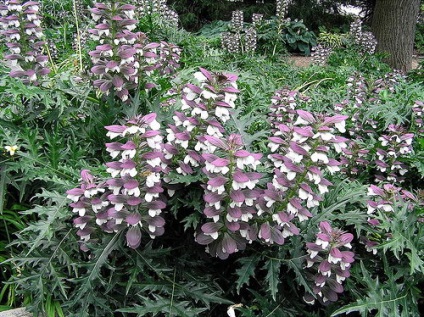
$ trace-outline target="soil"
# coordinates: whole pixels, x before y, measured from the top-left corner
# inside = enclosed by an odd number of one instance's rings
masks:
[[[292,62],[295,66],[300,67],[305,67],[309,66],[312,62],[312,58],[308,56],[304,56],[292,55],[293,56],[289,56],[289,61]],[[423,60],[424,58],[424,56],[414,56],[413,58],[412,65],[412,69],[417,69],[419,66],[419,62]]]

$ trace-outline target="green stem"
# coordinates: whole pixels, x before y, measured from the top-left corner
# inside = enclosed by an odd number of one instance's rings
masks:
[[[6,194],[6,170],[4,167],[0,167],[0,194],[1,192],[0,201],[0,215],[3,221],[6,234],[7,240],[9,244],[11,243],[10,232],[9,234],[8,226],[4,217],[3,218],[4,205]]]
[[[83,69],[82,57],[81,40],[81,35],[79,26],[78,19],[76,4],[76,0],[73,0],[73,11],[75,19],[76,30],[77,38],[77,45],[79,64],[79,72],[82,73]]]

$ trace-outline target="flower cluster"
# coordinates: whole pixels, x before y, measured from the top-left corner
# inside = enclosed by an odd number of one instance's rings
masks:
[[[89,14],[87,9],[84,4],[82,0],[74,0],[74,9],[78,19],[80,20],[84,20],[88,18],[87,14],[88,15]]]
[[[272,153],[268,155],[273,171],[272,182],[268,183],[263,195],[257,204],[259,216],[269,219],[268,225],[270,226],[284,238],[299,233],[299,229],[295,226],[294,221],[302,222],[312,217],[311,209],[317,206],[322,199],[321,195],[329,191],[328,187],[332,184],[325,177],[326,171],[332,174],[340,170],[340,162],[333,158],[329,157],[330,149],[334,149],[338,154],[345,148],[347,139],[335,135],[336,131],[344,133],[346,116],[338,115],[327,117],[319,115],[315,116],[304,110],[289,109],[291,112],[279,111],[288,118],[282,124],[279,120],[272,123],[275,131],[269,139],[268,147]],[[285,240],[279,240],[280,244]],[[281,116],[277,119],[285,118]]]
[[[386,127],[381,127],[377,120],[369,117],[367,113],[369,106],[377,106],[383,102],[380,97],[381,91],[390,91],[394,92],[397,84],[401,81],[404,76],[399,73],[389,73],[382,78],[368,84],[362,76],[355,74],[349,78],[348,83],[349,91],[348,91],[350,102],[347,100],[335,106],[335,113],[348,114],[351,118],[351,123],[348,128],[349,135],[355,139],[348,142],[348,147],[343,149],[344,157],[342,162],[345,167],[343,171],[349,175],[355,177],[367,168],[375,168],[375,182],[402,182],[404,179],[404,175],[409,169],[405,163],[405,159],[412,151],[412,143],[414,136],[413,127],[408,128],[404,126],[391,124]],[[374,142],[373,148],[364,149],[361,145],[371,137],[380,142]]]
[[[241,38],[240,33],[223,32],[221,35],[222,48],[228,52],[232,54],[240,53],[241,51]]]
[[[368,86],[366,81],[364,77],[359,72],[355,72],[348,78],[347,83],[347,90],[349,99],[354,101],[353,103],[353,107],[356,108],[361,108],[363,103],[367,100],[368,96]]]
[[[288,9],[289,0],[276,0],[276,15],[279,21],[283,21],[286,15],[287,15]]]
[[[243,11],[239,10],[237,10],[232,12],[232,17],[230,23],[230,29],[234,32],[240,32],[243,30],[244,16]]]
[[[73,36],[72,46],[73,50],[77,51],[81,48],[86,47],[88,39],[90,38],[90,35],[87,29],[84,28],[79,30],[79,33],[74,33]]]
[[[106,127],[108,136],[112,139],[119,138],[126,143],[115,141],[106,144],[106,148],[110,155],[115,161],[106,163],[107,171],[112,176],[108,179],[99,183],[86,169],[81,172],[82,180],[81,186],[67,191],[68,197],[73,201],[70,205],[77,215],[73,223],[79,229],[77,235],[82,239],[82,249],[87,249],[85,243],[89,241],[96,241],[92,236],[98,227],[104,232],[111,233],[126,230],[127,245],[132,248],[137,248],[141,242],[142,231],[146,232],[150,237],[154,238],[163,234],[165,221],[160,215],[166,204],[162,195],[162,174],[167,170],[167,161],[163,154],[162,147],[162,137],[159,130],[161,125],[156,120],[156,114],[143,115],[128,121],[127,125],[115,125]]]
[[[348,98],[340,103],[336,104],[334,108],[335,113],[346,114],[350,116],[350,123],[347,128],[348,133],[351,138],[347,143],[348,146],[343,150],[343,156],[341,159],[342,167],[341,171],[350,177],[355,178],[370,166],[370,162],[373,160],[369,149],[364,148],[363,144],[363,140],[374,134],[377,129],[377,122],[363,115],[370,98],[370,88],[364,77],[358,73],[354,73],[347,81]]]
[[[353,37],[354,39],[359,38],[362,31],[362,23],[361,19],[355,19],[350,25],[350,33]]]
[[[364,115],[364,112],[368,110],[368,105],[376,105],[381,103],[380,94],[381,91],[387,91],[394,92],[396,86],[404,77],[404,75],[398,72],[392,72],[387,74],[382,78],[378,79],[371,83],[368,83],[362,75],[356,72],[347,79],[348,95],[348,99],[341,104],[336,104],[335,111],[339,113],[344,113],[348,112],[352,119],[352,125],[349,129],[349,135],[357,139],[361,139],[365,136],[374,134],[377,128],[377,124],[376,120],[371,119]]]
[[[257,28],[263,16],[259,14],[254,14],[252,18],[253,22],[251,27],[244,28],[243,12],[238,10],[232,12],[232,18],[230,24],[230,28],[231,32],[223,32],[221,36],[221,40],[222,48],[228,52],[233,54],[255,52],[257,45]]]
[[[369,225],[375,229],[380,229],[381,223],[380,224],[381,216],[386,220],[392,218],[391,214],[396,211],[396,205],[399,203],[406,203],[408,207],[408,210],[412,210],[419,205],[423,205],[423,201],[420,202],[418,198],[410,192],[406,190],[391,184],[385,184],[380,186],[372,185],[368,188],[368,195],[370,198],[367,202],[367,213],[369,217],[367,221]],[[380,242],[375,241],[375,237],[370,237],[362,236],[361,241],[369,252],[377,253],[376,245],[377,247]],[[384,229],[381,236],[384,239],[390,239],[390,232]]]
[[[278,123],[293,123],[296,115],[297,115],[296,110],[302,108],[307,105],[310,98],[306,96],[295,90],[292,90],[285,88],[276,91],[271,99],[271,104],[270,108],[269,119],[273,124],[274,128],[274,132],[278,131]]]
[[[343,281],[350,276],[350,269],[351,265],[354,261],[354,253],[346,250],[351,248],[350,242],[353,240],[353,235],[336,228],[332,228],[328,222],[320,222],[319,229],[315,242],[309,242],[306,244],[307,248],[307,268],[310,268],[309,278],[313,283],[312,288],[313,294],[307,293],[304,297],[305,302],[312,305],[316,299],[324,303],[333,302],[337,301],[338,295],[343,292]]]
[[[354,40],[355,44],[357,44],[360,48],[361,53],[363,54],[367,53],[370,54],[374,54],[377,44],[375,37],[372,33],[373,32],[363,31],[362,28],[362,20],[358,19],[351,23],[350,29],[350,33]]]
[[[245,30],[245,52],[253,52],[256,50],[257,44],[257,32],[255,27],[251,27]]]
[[[255,13],[253,13],[252,16],[252,25],[256,27],[263,21],[263,14]]]
[[[148,16],[156,15],[160,16],[165,24],[173,28],[178,28],[179,18],[177,13],[169,8],[166,3],[166,0],[134,0],[134,4],[137,8],[137,12],[141,18]]]
[[[368,207],[367,214],[371,215],[377,212],[392,212],[394,211],[393,207],[397,200],[409,201],[411,204],[411,208],[413,208],[413,205],[417,200],[414,195],[410,192],[399,187],[397,187],[391,184],[385,184],[380,187],[375,185],[371,185],[368,189],[368,196],[373,197],[373,200],[368,200],[367,203]]]
[[[48,74],[51,71],[46,67],[48,62],[48,57],[42,53],[45,42],[43,40],[44,35],[41,26],[41,19],[38,12],[40,7],[38,2],[34,1],[27,1],[22,4],[20,0],[10,0],[0,5],[0,22],[1,34],[5,39],[7,47],[10,53],[4,56],[8,66],[11,68],[10,77],[20,78],[26,84],[30,84],[38,85],[40,78]]]
[[[91,70],[94,75],[98,77],[94,82],[94,86],[107,95],[112,92],[123,101],[127,101],[131,90],[138,87],[142,73],[149,75],[155,70],[160,69],[162,73],[168,73],[173,72],[178,65],[179,55],[179,49],[164,42],[158,43],[149,43],[145,34],[140,32],[136,33],[132,32],[136,27],[137,22],[134,18],[135,12],[135,6],[127,4],[122,4],[115,2],[110,5],[98,3],[91,9],[91,13],[94,20],[101,22],[93,29],[89,30],[93,39],[99,41],[100,45],[96,46],[95,50],[89,53],[94,65]],[[145,88],[149,88],[153,85],[148,82],[144,82]]]
[[[392,93],[396,92],[395,91],[396,85],[398,85],[401,81],[406,79],[406,76],[400,71],[396,71],[396,70],[388,73],[383,76],[383,77],[378,79],[373,82],[372,87],[372,91],[375,96],[375,98],[371,100],[375,101],[374,100],[378,101],[377,97],[380,92],[383,91],[388,91]]]
[[[178,174],[185,175],[194,173],[194,169],[199,168],[205,161],[201,154],[204,153],[213,153],[216,147],[209,142],[207,137],[211,137],[222,138],[224,131],[223,124],[230,119],[230,109],[235,107],[236,94],[238,93],[236,82],[237,76],[230,74],[220,74],[212,73],[202,68],[194,75],[198,82],[198,85],[190,84],[186,84],[182,90],[181,111],[176,111],[173,117],[174,123],[169,125],[167,129],[167,143],[165,149],[169,157],[179,158],[178,166],[175,170]]]
[[[263,175],[255,171],[262,155],[249,152],[243,149],[243,143],[240,135],[232,134],[226,139],[209,136],[205,136],[206,140],[217,149],[212,153],[201,154],[205,161],[205,166],[202,170],[208,179],[205,190],[204,198],[205,204],[204,213],[206,217],[212,221],[207,222],[201,226],[201,231],[196,236],[196,241],[200,244],[207,246],[207,252],[222,259],[226,258],[231,254],[244,249],[247,242],[251,243],[256,239],[258,232],[257,226],[249,226],[249,220],[253,218],[256,213],[255,202],[260,195],[261,191],[255,187]]]
[[[413,113],[413,117],[414,123],[417,129],[417,132],[420,134],[424,134],[424,102],[422,101],[416,100],[412,108]]]
[[[390,124],[386,131],[387,134],[382,134],[378,139],[380,142],[380,147],[376,149],[378,159],[375,160],[376,167],[379,172],[387,174],[388,175],[380,174],[376,174],[376,181],[383,182],[383,181],[396,182],[402,182],[402,177],[408,170],[406,165],[398,160],[400,157],[404,157],[412,152],[412,142],[414,135],[413,133],[408,133],[403,126]]]
[[[160,75],[170,75],[175,73],[180,66],[179,64],[181,52],[181,49],[177,46],[173,44],[165,42],[166,41],[161,41],[157,49],[157,70]]]
[[[314,47],[311,49],[312,51],[311,55],[313,63],[317,65],[325,65],[328,59],[328,58],[332,52],[332,51],[331,47],[327,47],[321,44],[318,44],[318,45]]]
[[[230,118],[230,110],[234,108],[238,90],[235,82],[237,77],[231,74],[211,73],[203,68],[195,74],[198,84],[187,84],[182,90],[181,112],[175,112],[174,118],[174,124],[169,125],[167,132],[168,143],[164,145],[165,156],[177,164],[173,169],[177,174],[188,175],[201,172],[205,179],[203,184],[205,205],[203,212],[208,222],[204,223],[196,235],[196,242],[206,246],[206,250],[212,255],[224,259],[233,253],[245,248],[246,243],[255,240],[257,230],[251,229],[247,222],[257,213],[253,204],[261,192],[255,188],[262,175],[254,171],[262,155],[249,152],[243,149],[243,143],[240,135],[234,134],[226,135],[224,125]],[[170,173],[165,180],[169,182],[176,178]]]
[[[343,151],[343,157],[339,160],[342,164],[341,168],[341,172],[345,174],[350,178],[355,179],[365,171],[369,168],[371,158],[369,149],[364,148],[363,144],[358,141],[351,140],[347,142],[347,147],[341,151]]]
[[[92,39],[100,42],[96,49],[89,53],[94,65],[90,71],[100,79],[94,80],[94,86],[98,88],[104,93],[114,92],[121,100],[126,101],[129,96],[129,90],[134,89],[138,85],[140,65],[138,61],[138,54],[144,54],[143,49],[147,40],[144,34],[131,32],[136,28],[137,21],[133,19],[135,6],[129,5],[122,5],[118,2],[111,4],[96,3],[91,10],[92,18],[100,23],[96,25],[94,29],[89,30]],[[148,56],[151,58],[156,56]]]

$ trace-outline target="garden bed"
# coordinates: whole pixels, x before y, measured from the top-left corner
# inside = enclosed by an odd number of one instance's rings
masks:
[[[23,307],[35,315],[78,317],[103,316],[253,317],[274,316],[342,316],[348,313],[419,316],[423,298],[424,269],[424,95],[421,70],[404,73],[392,70],[374,50],[376,42],[357,20],[349,32],[313,34],[302,21],[284,19],[284,9],[271,19],[256,14],[254,22],[244,23],[241,12],[234,13],[232,23],[215,23],[196,35],[179,29],[175,15],[167,6],[139,12],[134,5],[95,3],[89,14],[76,8],[76,2],[43,2],[43,9],[34,0],[22,4],[14,0],[9,7],[1,8],[5,42],[1,56],[8,61],[0,66],[0,245],[1,279],[0,304],[10,307]],[[286,56],[287,51],[306,52],[317,43],[313,65],[310,57]],[[50,40],[48,51],[43,42],[45,38]],[[0,313],[19,314],[21,310]]]

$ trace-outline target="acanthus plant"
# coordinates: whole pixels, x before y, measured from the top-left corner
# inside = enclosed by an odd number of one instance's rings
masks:
[[[19,78],[26,84],[39,85],[41,78],[50,73],[50,69],[47,67],[48,57],[42,53],[45,44],[43,31],[41,27],[41,18],[39,14],[40,4],[35,1],[27,1],[23,3],[18,0],[9,0],[0,5],[0,16],[1,35],[4,36],[9,53],[4,56],[5,60],[8,62],[7,66],[11,68],[10,77]]]
[[[413,153],[413,142],[417,135],[420,136],[420,124],[421,114],[419,106],[422,101],[416,101],[412,108],[412,117],[411,124],[388,124],[386,128],[375,116],[371,117],[367,114],[372,108],[381,106],[384,102],[379,95],[387,91],[394,92],[396,86],[403,78],[402,74],[396,73],[390,73],[370,84],[362,76],[355,74],[348,79],[348,99],[334,106],[335,112],[349,115],[351,119],[348,125],[348,133],[351,139],[348,143],[348,147],[344,149],[343,170],[350,176],[355,177],[363,171],[373,169],[374,181],[381,183],[387,182],[394,183],[399,183],[404,181],[406,173],[410,171],[407,161],[409,155]],[[371,144],[368,140],[374,140]],[[364,144],[368,144],[365,148]]]
[[[350,24],[350,35],[352,36],[355,43],[359,48],[361,53],[363,54],[367,53],[370,54],[374,54],[374,53],[376,49],[377,43],[376,39],[372,32],[364,31],[363,32],[362,26],[362,22],[359,18]]]
[[[237,10],[232,12],[232,17],[229,25],[230,31],[228,32],[223,32],[221,37],[221,41],[223,49],[232,54],[245,53],[250,53],[255,51],[257,47],[257,32],[260,22],[262,19],[262,15],[258,14],[254,14],[252,21],[252,26],[244,28],[244,15],[243,11]]]
[[[136,6],[115,1],[110,4],[96,3],[91,10],[92,18],[98,23],[94,29],[89,30],[92,38],[100,43],[95,50],[89,53],[94,66],[90,69],[98,79],[94,80],[94,86],[107,95],[112,92],[123,101],[127,101],[131,91],[140,86],[144,89],[151,89],[154,85],[150,77],[156,70],[161,74],[172,74],[179,65],[180,49],[174,45],[165,42],[157,43],[149,42],[147,36],[141,32],[134,32],[138,22],[134,18]]]
[[[316,46],[312,47],[311,51],[312,51],[311,55],[313,63],[317,65],[321,65],[322,66],[326,64],[328,59],[332,52],[332,48],[328,47],[324,44],[319,44]]]
[[[419,210],[423,208],[424,204],[423,197],[395,185],[387,183],[378,185],[370,185],[368,188],[367,212],[368,216],[367,223],[368,229],[364,235],[360,237],[361,241],[365,246],[367,251],[377,254],[378,250],[383,248],[384,252],[389,248],[394,251],[397,258],[399,258],[398,249],[408,248],[410,252],[407,253],[410,259],[412,272],[417,269],[423,270],[424,268],[421,260],[415,259],[418,255],[414,248],[419,244],[411,241],[416,238],[419,240],[420,235],[417,233],[423,228],[424,218]]]
[[[269,139],[270,155],[248,151],[241,136],[232,130],[233,112],[238,92],[235,75],[216,73],[201,69],[195,75],[196,84],[187,84],[182,88],[181,109],[173,114],[173,122],[161,131],[153,113],[130,120],[126,125],[106,127],[109,137],[121,137],[121,141],[106,144],[107,150],[117,161],[105,164],[112,177],[97,183],[89,173],[84,172],[82,185],[67,192],[74,202],[70,205],[78,216],[73,220],[84,243],[98,234],[95,230],[98,226],[103,232],[118,232],[126,229],[128,247],[137,248],[141,241],[141,231],[145,230],[152,237],[162,234],[166,225],[161,214],[166,207],[166,199],[170,202],[177,201],[185,192],[178,189],[191,183],[203,189],[202,218],[195,234],[195,240],[206,247],[206,251],[213,256],[225,259],[234,253],[245,249],[247,245],[256,242],[266,245],[282,245],[288,242],[290,236],[301,234],[299,223],[308,221],[331,184],[325,175],[340,171],[340,162],[333,158],[346,147],[347,139],[336,134],[345,132],[345,115],[327,116],[297,109],[299,97],[304,98],[296,92],[285,90],[278,91],[274,97],[270,115],[273,135]],[[330,301],[336,297],[329,296]]]
[[[414,124],[417,129],[417,134],[419,134],[424,136],[424,101],[422,101],[416,100],[412,108],[413,115],[412,113],[412,115]]]
[[[77,234],[82,240],[82,249],[87,250],[86,243],[96,241],[98,227],[103,231],[109,233],[126,231],[127,245],[132,248],[136,248],[140,245],[143,231],[153,238],[163,234],[165,221],[160,215],[166,205],[163,194],[162,181],[162,176],[168,166],[161,150],[162,140],[160,125],[156,120],[155,113],[130,119],[125,125],[118,125],[106,126],[108,136],[112,139],[118,138],[125,142],[114,141],[106,144],[106,149],[115,160],[105,164],[111,177],[105,180],[98,180],[86,170],[81,172],[82,180],[81,186],[67,191],[68,197],[74,201],[70,205],[77,216],[74,220],[74,225],[79,229]]]
[[[272,181],[267,184],[258,206],[261,215],[263,212],[261,228],[274,233],[275,241],[272,236],[267,236],[267,242],[282,244],[287,236],[299,234],[299,230],[294,223],[305,221],[313,216],[310,210],[319,205],[323,194],[328,192],[328,187],[332,184],[325,177],[326,171],[332,174],[340,170],[340,162],[328,155],[332,150],[339,154],[346,145],[347,139],[336,135],[337,131],[345,133],[345,121],[348,116],[338,115],[327,117],[319,114],[315,115],[305,110],[296,110],[296,102],[283,100],[280,93],[271,109],[273,118],[272,124],[274,136],[270,137],[268,145],[272,153],[268,155],[273,171]]]
[[[202,180],[204,189],[204,199],[205,203],[203,211],[206,218],[212,220],[202,225],[201,230],[196,235],[196,241],[201,244],[206,245],[209,253],[224,259],[234,252],[244,249],[247,240],[251,242],[256,238],[249,239],[247,221],[255,214],[254,202],[260,193],[255,188],[261,176],[255,170],[262,155],[249,152],[243,148],[243,143],[240,135],[228,133],[224,126],[230,119],[230,110],[234,108],[238,91],[236,83],[237,76],[230,74],[213,74],[202,68],[195,76],[199,85],[187,84],[182,90],[182,103],[181,112],[175,112],[173,118],[174,124],[169,125],[166,149],[173,158],[176,173],[183,175],[197,174],[201,171],[207,178]],[[169,181],[176,178],[169,174]]]
[[[322,221],[319,225],[319,232],[317,233],[315,242],[307,242],[307,267],[309,279],[313,282],[312,290],[314,294],[308,293],[304,296],[304,300],[310,304],[314,304],[316,296],[322,303],[334,302],[338,299],[338,295],[344,291],[342,284],[344,280],[350,276],[350,270],[351,266],[354,261],[354,252],[347,250],[352,248],[350,243],[353,239],[353,235],[336,228],[332,228],[328,222]]]
[[[170,7],[166,4],[167,0],[134,0],[133,3],[137,8],[137,12],[141,18],[145,18],[147,16],[152,16],[156,15],[161,17],[163,22],[167,25],[173,28],[178,28],[178,19],[179,21],[178,13],[170,9]]]

